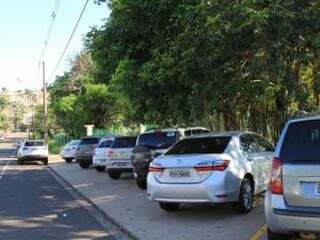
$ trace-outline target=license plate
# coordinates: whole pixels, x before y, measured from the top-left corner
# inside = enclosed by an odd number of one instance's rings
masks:
[[[170,170],[169,175],[172,178],[189,178],[191,177],[191,173],[190,170],[184,169],[176,169],[174,170]]]
[[[316,183],[315,186],[315,194],[320,196],[320,183]]]
[[[119,167],[128,166],[128,163],[124,162],[118,162],[120,163],[115,163],[114,165]]]

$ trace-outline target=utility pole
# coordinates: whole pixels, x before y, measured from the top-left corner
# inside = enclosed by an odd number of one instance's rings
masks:
[[[47,103],[47,89],[46,82],[45,67],[45,63],[46,62],[42,61],[43,79],[43,96],[44,114],[44,139],[46,144],[48,144],[48,136],[47,119],[48,112]]]

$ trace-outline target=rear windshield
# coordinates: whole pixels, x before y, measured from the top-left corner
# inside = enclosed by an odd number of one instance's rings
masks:
[[[177,140],[179,136],[178,135],[179,133],[175,131],[170,131],[172,132],[158,132],[141,134],[139,137],[138,144],[152,149],[165,149],[171,147]]]
[[[79,144],[79,140],[74,140],[70,142],[66,145],[70,146],[74,146]]]
[[[24,146],[28,147],[39,146],[44,146],[44,142],[42,141],[26,141]]]
[[[133,148],[135,146],[136,142],[136,137],[122,137],[120,138],[116,138],[113,143],[112,146],[112,148]]]
[[[165,155],[173,155],[194,154],[219,154],[223,153],[228,145],[229,142],[231,137],[207,137],[205,138],[198,138],[186,139],[182,140],[172,147]]]
[[[280,154],[280,159],[285,162],[302,161],[320,161],[320,120],[314,120],[312,121],[308,121],[293,123],[289,125]]]
[[[111,147],[111,146],[113,142],[113,140],[105,140],[101,142],[97,147],[98,148],[107,148]]]
[[[79,146],[80,145],[91,145],[98,144],[100,140],[99,138],[88,138],[84,139],[81,139]]]

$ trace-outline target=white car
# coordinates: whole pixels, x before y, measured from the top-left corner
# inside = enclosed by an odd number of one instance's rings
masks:
[[[288,121],[283,130],[278,142],[272,163],[270,166],[271,169],[269,186],[265,198],[265,209],[268,237],[269,240],[297,239],[320,239],[320,116],[301,116],[303,117]]]
[[[147,180],[147,188],[148,196],[150,200],[159,202],[160,207],[164,210],[169,211],[177,210],[181,203],[225,203],[230,202],[234,203],[238,211],[242,213],[246,213],[250,212],[253,206],[253,199],[254,195],[266,190],[267,172],[268,166],[272,159],[274,148],[272,144],[264,138],[254,133],[246,132],[226,132],[186,138],[181,140],[174,145],[163,155],[158,157],[151,163]]]
[[[108,151],[110,148],[114,140],[114,137],[109,137],[111,138],[105,138],[100,140],[100,142],[96,148],[95,147],[93,158],[93,164],[98,172],[102,172],[105,171]]]
[[[114,179],[118,179],[124,171],[125,172],[131,172],[133,171],[133,167],[131,163],[131,159],[132,151],[136,143],[136,137],[124,136],[126,137],[115,137],[114,141],[111,146],[111,147],[108,151],[108,156],[106,164],[107,172],[110,178]]]
[[[46,166],[48,163],[48,152],[46,144],[41,140],[28,140],[24,142],[23,142],[21,146],[18,151],[18,162],[23,166],[24,162],[31,161],[42,161]]]
[[[63,160],[64,159],[67,163],[71,163],[75,158],[76,149],[80,141],[81,140],[72,140],[72,141],[65,145],[61,150],[60,154]]]

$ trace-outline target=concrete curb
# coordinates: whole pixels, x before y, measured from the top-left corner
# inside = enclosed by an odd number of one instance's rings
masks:
[[[132,233],[122,224],[118,221],[112,217],[96,204],[88,197],[81,192],[77,189],[70,183],[64,178],[53,168],[49,165],[48,164],[48,168],[54,176],[55,176],[59,179],[66,185],[70,188],[78,195],[84,200],[90,204],[93,208],[105,218],[109,221],[124,234],[127,236],[127,239],[134,240],[139,240],[139,238]],[[118,240],[123,240],[123,238],[115,238]]]

